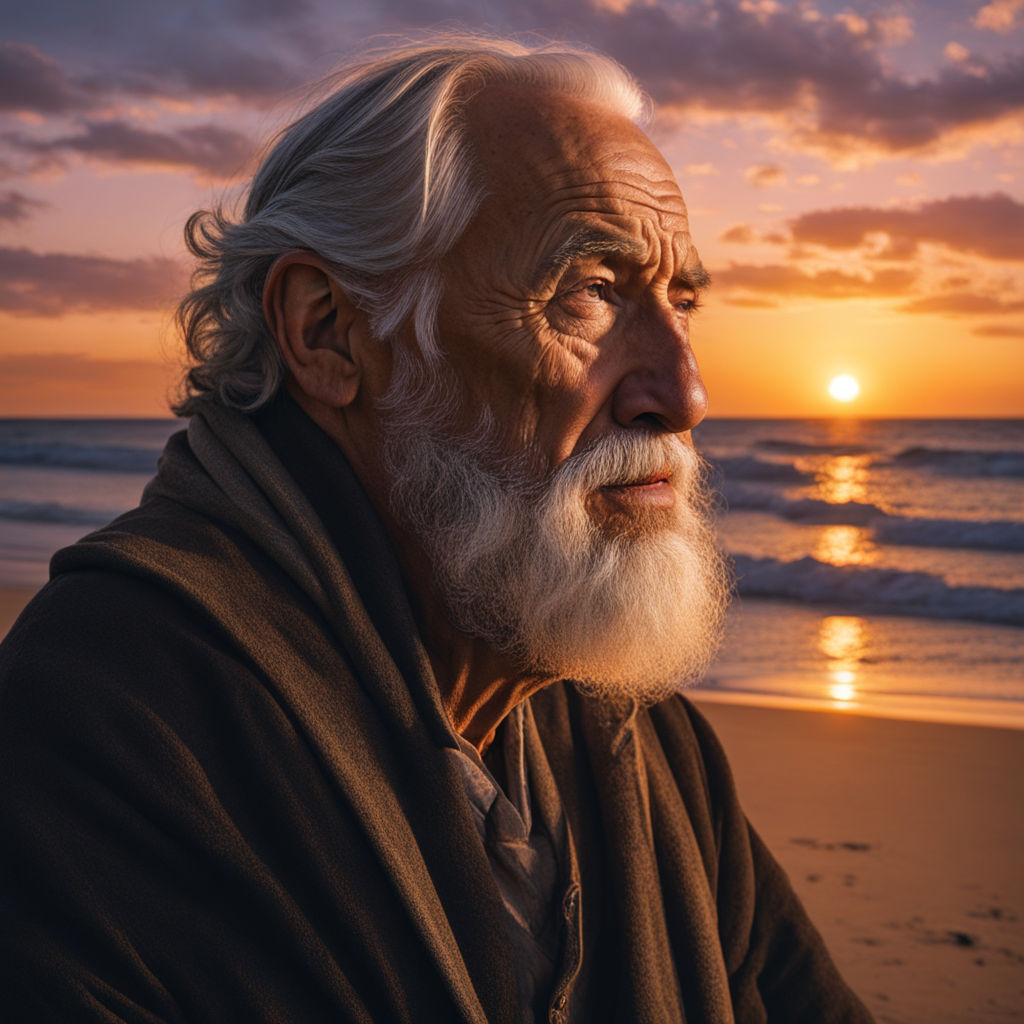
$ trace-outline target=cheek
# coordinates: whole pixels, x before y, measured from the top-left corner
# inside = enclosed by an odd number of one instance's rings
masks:
[[[577,392],[583,389],[596,356],[596,349],[576,339],[556,335],[548,330],[548,337],[539,338],[536,362],[536,380],[539,387],[549,393]]]

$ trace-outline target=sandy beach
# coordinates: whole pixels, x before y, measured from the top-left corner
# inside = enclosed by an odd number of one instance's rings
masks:
[[[812,711],[716,702],[696,692],[695,699],[714,726],[729,755],[747,813],[787,871],[845,975],[882,1024],[966,1024],[979,1021],[1004,1022],[1024,1020],[1024,776],[1024,730],[898,720],[834,711]],[[0,588],[0,635],[5,634],[34,588]]]
[[[1024,1019],[1024,755],[1024,730],[894,720],[835,711],[806,711],[717,703],[696,698],[727,750],[748,816],[782,863],[849,982],[883,1024],[966,1024],[981,1021],[1006,1022]]]

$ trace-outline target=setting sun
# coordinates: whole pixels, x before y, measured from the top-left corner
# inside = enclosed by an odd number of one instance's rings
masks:
[[[851,401],[858,396],[860,389],[858,381],[853,377],[849,375],[839,375],[830,382],[828,389],[830,395],[835,399],[842,402],[847,402]]]

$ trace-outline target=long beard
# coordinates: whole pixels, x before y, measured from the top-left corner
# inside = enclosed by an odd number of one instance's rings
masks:
[[[404,355],[383,406],[385,413],[384,459],[391,483],[391,511],[426,551],[452,626],[513,656],[523,669],[574,680],[585,692],[652,703],[699,679],[719,647],[731,577],[715,544],[701,460],[678,436],[632,427],[604,436],[545,474],[538,454],[528,449],[513,457],[501,456],[494,419],[486,411],[470,436],[448,431],[455,410],[437,405],[436,394],[458,394],[455,382],[425,381],[410,358]],[[612,521],[596,519],[587,506],[599,488],[648,478],[668,468],[676,499],[672,507]]]

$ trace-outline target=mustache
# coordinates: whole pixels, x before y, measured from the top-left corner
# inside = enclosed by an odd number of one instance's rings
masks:
[[[557,487],[572,486],[593,490],[603,487],[623,486],[649,482],[654,479],[667,478],[676,483],[691,484],[703,478],[706,464],[693,447],[676,434],[631,429],[618,431],[599,437],[563,461],[551,475],[550,485]]]

